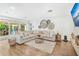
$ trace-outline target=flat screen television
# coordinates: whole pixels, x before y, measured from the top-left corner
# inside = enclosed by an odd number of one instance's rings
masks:
[[[79,3],[75,3],[71,11],[71,16],[72,14],[73,21],[76,27],[79,27]]]

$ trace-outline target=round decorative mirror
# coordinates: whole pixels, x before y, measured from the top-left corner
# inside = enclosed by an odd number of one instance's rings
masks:
[[[47,23],[48,24],[52,23],[51,22],[48,18]]]
[[[53,23],[49,23],[48,28],[49,29],[51,30],[54,29],[54,24]]]
[[[46,20],[42,20],[40,23],[41,28],[43,28],[43,29],[47,27],[47,21]]]

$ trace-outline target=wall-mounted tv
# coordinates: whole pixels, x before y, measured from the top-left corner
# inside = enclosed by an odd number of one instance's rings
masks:
[[[79,3],[75,3],[71,11],[71,13],[74,23],[76,27],[79,27]]]

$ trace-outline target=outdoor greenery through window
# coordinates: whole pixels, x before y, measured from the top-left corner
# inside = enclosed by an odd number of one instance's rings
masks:
[[[12,23],[10,23],[0,22],[0,36],[3,36],[11,34],[11,35],[14,34],[14,35],[17,34],[18,31],[25,31],[25,24]]]
[[[0,22],[0,36],[7,35],[8,35],[8,25],[4,23]]]

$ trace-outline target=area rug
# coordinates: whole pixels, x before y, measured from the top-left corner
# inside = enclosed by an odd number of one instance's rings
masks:
[[[35,40],[31,40],[33,41],[30,41],[26,43],[25,44],[31,47],[33,47],[40,50],[48,53],[52,53],[56,44],[56,42],[45,41],[42,43],[35,43]]]

